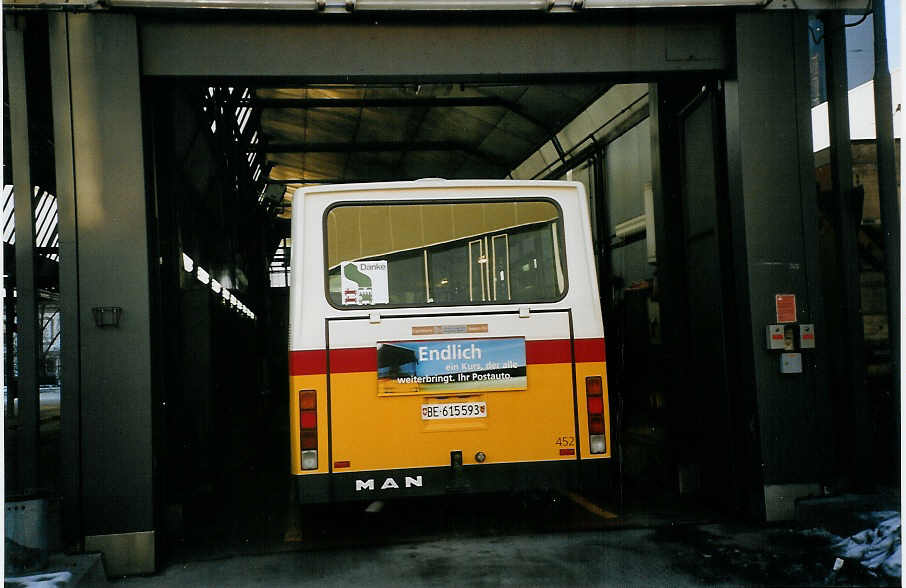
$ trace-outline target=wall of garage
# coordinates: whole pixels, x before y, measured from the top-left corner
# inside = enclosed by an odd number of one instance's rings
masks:
[[[616,226],[645,214],[644,193],[647,184],[649,188],[652,180],[651,155],[651,135],[650,122],[646,119],[609,143],[604,154],[604,188],[607,194],[606,202],[609,208],[610,234],[614,234]],[[647,235],[642,239],[627,243],[611,252],[613,277],[619,277],[625,286],[644,280],[650,280],[653,276],[653,268],[648,259]]]

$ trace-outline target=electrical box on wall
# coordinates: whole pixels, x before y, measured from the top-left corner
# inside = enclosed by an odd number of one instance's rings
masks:
[[[784,374],[797,374],[802,373],[802,355],[799,353],[783,353],[781,355],[780,372]]]
[[[766,344],[768,350],[785,350],[784,341],[784,325],[766,325]]]
[[[803,374],[802,350],[810,350],[815,349],[815,341],[814,324],[797,324],[797,307],[795,294],[776,294],[775,299],[776,324],[766,325],[766,349],[770,351],[780,351],[780,372],[784,374]]]
[[[784,325],[783,330],[784,336],[784,340],[783,351],[794,351],[797,349],[796,344],[796,330],[794,325]]]

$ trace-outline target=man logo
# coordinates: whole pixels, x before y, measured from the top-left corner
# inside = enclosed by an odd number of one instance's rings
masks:
[[[362,480],[355,480],[355,488],[356,492],[364,490],[375,490],[375,483],[374,479]],[[423,484],[422,475],[412,477],[406,476],[404,479],[404,488],[417,487],[422,487]],[[394,489],[399,489],[400,487],[398,483],[393,478],[387,477],[380,488],[381,490]]]

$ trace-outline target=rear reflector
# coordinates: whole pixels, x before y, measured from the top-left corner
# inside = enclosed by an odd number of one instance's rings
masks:
[[[318,468],[318,459],[317,452],[318,442],[317,419],[317,393],[313,390],[299,390],[300,430],[301,463],[303,470],[313,470]]]
[[[602,380],[601,376],[591,376],[586,378],[586,396],[603,396],[603,391]]]
[[[302,411],[301,416],[301,429],[316,429],[317,425],[317,413],[314,411]]]
[[[303,450],[308,449],[317,449],[317,432],[312,430],[303,430],[301,433],[301,447]]]
[[[561,456],[566,455],[575,455],[575,449],[571,448],[560,448],[559,452]]]
[[[606,452],[606,448],[605,439],[604,435],[591,435],[589,447],[590,447],[590,453],[595,454],[601,454]]]
[[[312,410],[316,409],[316,402],[317,396],[315,390],[305,390],[299,392],[300,402],[300,410]]]
[[[590,453],[595,454],[605,453],[606,449],[605,439],[604,414],[603,383],[601,376],[591,376],[586,378],[586,394],[589,440],[589,449]]]
[[[318,456],[316,450],[303,450],[301,453],[301,464],[303,470],[313,470],[317,469],[318,465]]]
[[[603,434],[604,430],[603,421],[603,417],[599,415],[589,415],[589,433],[592,435],[599,434]]]
[[[334,468],[346,468],[350,467],[351,464],[349,460],[344,460],[346,461],[335,461],[334,464]]]

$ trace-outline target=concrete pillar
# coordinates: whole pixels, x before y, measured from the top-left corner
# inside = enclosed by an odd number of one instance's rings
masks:
[[[816,189],[810,123],[806,16],[798,12],[780,11],[736,14],[736,78],[726,83],[727,148],[737,313],[740,330],[741,393],[752,393],[758,408],[754,420],[740,425],[751,429],[760,459],[763,488],[763,515],[768,521],[793,518],[795,498],[819,493],[827,474],[830,447],[826,368],[826,340],[821,339],[823,308],[818,271]],[[798,323],[815,323],[817,349],[802,352],[802,374],[782,374],[780,351],[767,351],[765,326],[777,323],[774,296],[778,294],[795,294]]]
[[[74,468],[81,480],[82,528],[85,549],[104,551],[108,574],[150,573],[155,567],[155,524],[153,496],[152,429],[152,379],[147,206],[137,27],[132,14],[51,14],[52,95],[55,120],[55,143],[59,197],[62,265],[61,294],[70,338],[64,353],[64,377],[77,377],[80,426],[75,433],[80,441],[81,473]],[[123,309],[118,326],[97,326],[93,310],[104,306]]]

